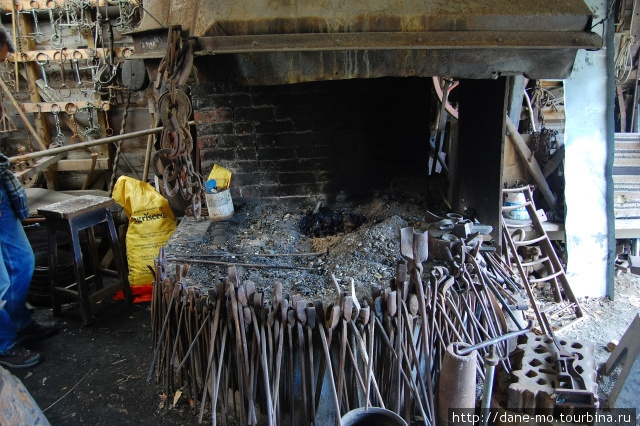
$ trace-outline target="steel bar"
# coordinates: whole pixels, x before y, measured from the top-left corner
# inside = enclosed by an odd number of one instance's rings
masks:
[[[190,256],[210,258],[213,257],[311,257],[324,255],[328,254],[326,250],[321,252],[314,252],[292,253],[277,253],[273,254],[253,253],[225,253],[203,254],[196,253],[194,254],[190,254]]]
[[[455,347],[457,355],[464,356],[470,353],[474,350],[480,349],[498,343],[505,341],[511,338],[516,337],[529,332],[532,331],[532,324],[533,323],[529,322],[528,327],[522,330],[513,331],[500,336],[495,337],[464,348],[459,349],[457,346]]]
[[[151,382],[151,377],[155,368],[156,363],[158,358],[159,351],[163,341],[162,337],[165,333],[166,329],[170,316],[170,311],[173,306],[174,299],[172,295],[167,311],[167,313],[163,322],[162,328],[159,334],[160,338],[157,339],[157,344],[152,362],[149,373],[147,378],[147,382]]]
[[[435,424],[433,391],[440,378],[445,350],[450,343],[461,342],[471,346],[469,350],[478,350],[476,367],[477,377],[483,378],[491,372],[481,353],[484,347],[500,344],[499,351],[506,353],[503,341],[531,329],[507,333],[498,311],[502,305],[492,297],[496,292],[492,286],[500,286],[506,297],[511,289],[494,281],[487,268],[503,265],[481,265],[474,259],[458,260],[465,268],[453,266],[432,268],[431,280],[424,287],[420,268],[410,264],[404,273],[407,281],[402,281],[402,271],[397,273],[396,286],[373,293],[374,305],[358,302],[332,278],[338,294],[334,304],[325,305],[319,300],[307,305],[298,294],[282,297],[282,284],[274,283],[272,302],[264,302],[262,293],[249,281],[241,282],[233,267],[223,285],[216,276],[217,288],[209,290],[208,298],[196,288],[182,289],[183,268],[169,279],[164,276],[163,256],[156,263],[154,297],[152,308],[154,347],[159,348],[160,365],[157,370],[164,383],[167,395],[185,388],[192,400],[198,399],[202,416],[209,394],[212,399],[212,424],[235,415],[244,424],[281,424],[289,418],[295,423],[318,424],[325,402],[320,400],[325,373],[329,375],[337,425],[341,414],[357,407],[389,406],[411,423]],[[317,337],[321,339],[323,356],[314,363],[314,341]],[[226,338],[233,340],[226,349]],[[180,366],[174,371],[173,361]],[[320,336],[315,336],[316,324]]]
[[[356,50],[396,50],[400,49],[417,50],[464,49],[490,48],[495,49],[534,49],[565,48],[574,50],[581,49],[599,49],[602,43],[600,37],[592,33],[582,32],[490,31],[433,31],[429,32],[404,32],[322,33],[263,35],[247,35],[208,37],[199,37],[198,44],[200,49],[196,54],[248,53],[253,52],[296,52]]]
[[[340,414],[340,405],[336,389],[336,386],[333,375],[333,371],[329,349],[327,342],[327,338],[325,334],[324,330],[321,326],[319,330],[320,332],[321,340],[328,369],[328,373],[332,392],[336,417],[336,423],[341,425]]]
[[[251,263],[225,262],[219,261],[197,260],[199,259],[182,258],[176,257],[171,259],[172,260],[189,263],[212,264],[212,265],[229,266],[233,265],[251,268],[264,268],[287,269],[317,271],[316,268],[303,267],[284,265],[255,264]]]
[[[122,134],[80,143],[59,147],[31,153],[24,154],[8,158],[11,163],[25,161],[32,159],[56,154],[94,146],[102,145],[123,140],[131,139],[152,134],[157,133],[163,130],[163,127],[155,127],[155,128]],[[194,125],[195,121],[190,121],[188,125]]]

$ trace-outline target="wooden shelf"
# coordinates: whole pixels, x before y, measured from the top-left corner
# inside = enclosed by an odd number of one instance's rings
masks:
[[[40,10],[46,10],[49,8],[54,8],[63,7],[65,2],[62,0],[32,0],[34,1],[26,0],[0,0],[0,8],[6,11],[12,11],[12,3],[14,3],[17,11],[29,11],[33,9]],[[103,7],[107,5],[108,1],[106,0],[97,0],[98,6]],[[86,2],[91,6],[96,6],[96,0],[90,0]]]
[[[110,49],[106,48],[87,49],[85,48],[63,48],[58,50],[48,49],[50,50],[30,50],[19,53],[9,53],[6,60],[10,62],[16,61],[21,62],[42,62],[47,60],[54,63],[59,62],[62,55],[62,60],[88,60],[92,51],[95,58],[107,57],[110,53]],[[113,54],[115,58],[128,58],[134,54],[134,50],[129,47],[113,47]]]
[[[99,101],[84,101],[62,102],[49,102],[27,103],[22,103],[22,109],[27,113],[38,113],[43,112],[47,113],[53,111],[55,105],[59,106],[58,111],[61,113],[74,113],[79,110],[87,108],[90,104],[96,110],[106,111],[110,110],[110,103],[106,101],[97,100]],[[69,112],[75,107],[75,112]]]

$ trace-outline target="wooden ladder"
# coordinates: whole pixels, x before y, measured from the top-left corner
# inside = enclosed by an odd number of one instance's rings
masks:
[[[503,235],[507,245],[506,253],[511,256],[516,265],[526,291],[542,332],[550,335],[571,325],[583,318],[583,313],[567,279],[564,269],[557,255],[537,213],[532,194],[532,190],[529,184],[518,188],[503,189],[503,193],[523,193],[525,202],[502,207],[502,213],[526,207],[535,235],[532,239],[525,239],[521,228],[517,228],[513,233],[506,221],[502,216]],[[547,306],[541,311],[531,286],[546,282],[550,284],[553,293],[555,304]],[[538,259],[528,262],[521,262],[517,251],[518,247],[533,245],[537,243],[542,253]],[[573,312],[574,318],[569,322],[563,324],[553,330],[548,330],[552,326],[544,319],[542,313],[548,318],[565,311]],[[525,270],[526,267],[539,265],[543,265],[547,273],[545,277],[535,278],[530,278]],[[521,239],[515,239],[513,236],[520,232]]]

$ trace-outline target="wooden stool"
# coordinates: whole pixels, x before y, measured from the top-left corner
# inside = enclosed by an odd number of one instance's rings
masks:
[[[51,293],[53,314],[58,316],[61,312],[61,295],[71,296],[79,302],[80,306],[83,324],[88,325],[92,322],[90,311],[90,306],[120,290],[124,291],[125,299],[130,303],[133,299],[127,276],[126,266],[124,262],[112,216],[109,207],[114,204],[114,200],[107,197],[86,195],[45,206],[38,209],[38,214],[46,218],[49,252],[49,270],[51,277]],[[56,230],[68,233],[71,241],[76,282],[66,287],[58,287],[58,262]],[[107,224],[111,250],[115,261],[116,270],[110,270],[101,267],[93,231],[93,227],[104,222]],[[86,276],[84,266],[79,234],[80,230],[86,230],[89,244],[89,250],[94,271],[93,275]],[[103,275],[118,278],[118,281],[105,287],[102,279]],[[94,281],[96,290],[90,294],[88,283]]]

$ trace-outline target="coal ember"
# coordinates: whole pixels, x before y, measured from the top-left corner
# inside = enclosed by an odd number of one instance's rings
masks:
[[[319,238],[344,233],[348,233],[358,229],[367,220],[365,216],[351,212],[341,212],[333,210],[327,207],[322,206],[304,215],[300,222],[300,229],[305,235]]]

